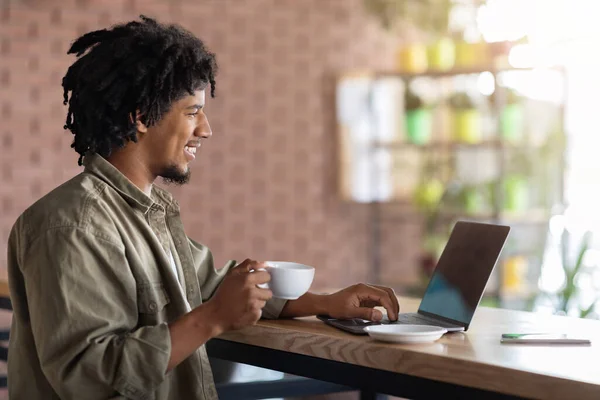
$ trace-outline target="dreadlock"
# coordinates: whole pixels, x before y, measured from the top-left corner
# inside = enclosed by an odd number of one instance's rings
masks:
[[[173,101],[204,88],[210,83],[212,98],[215,91],[215,75],[217,68],[214,54],[208,51],[201,40],[185,29],[177,25],[163,25],[152,19],[142,15],[141,20],[87,33],[75,40],[67,54],[75,54],[79,58],[69,68],[62,81],[64,92],[64,104],[69,106],[64,129],[69,129],[75,137],[71,146],[80,156],[77,163],[81,166],[86,153],[97,153],[107,158],[114,148],[123,147],[129,141],[137,142],[135,118],[139,114],[142,122],[149,126],[156,124],[169,109]]]

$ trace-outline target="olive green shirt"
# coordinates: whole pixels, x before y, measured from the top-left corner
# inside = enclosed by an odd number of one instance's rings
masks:
[[[232,260],[222,270],[216,271],[210,249],[186,237],[177,203],[167,191],[153,187],[151,197],[147,196],[107,161],[98,155],[85,156],[85,170],[41,199],[23,213],[13,227],[8,243],[8,267],[10,288],[14,311],[9,345],[8,382],[10,400],[66,399],[217,399],[216,391],[204,345],[170,372],[166,372],[171,350],[168,324],[187,312],[187,303],[193,309],[211,297],[227,271],[236,263]],[[272,299],[263,310],[263,318],[277,318],[286,301]],[[172,259],[179,274],[173,273]]]

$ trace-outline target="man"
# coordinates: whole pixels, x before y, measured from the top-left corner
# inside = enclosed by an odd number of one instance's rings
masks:
[[[257,270],[265,265],[248,259],[236,266],[234,260],[217,272],[209,249],[185,236],[177,203],[168,192],[153,185],[157,177],[183,185],[190,177],[189,163],[194,160],[202,141],[212,134],[204,109],[206,88],[214,96],[216,64],[214,57],[199,39],[181,27],[163,25],[143,16],[141,20],[85,34],[74,42],[68,53],[79,57],[63,77],[64,101],[69,106],[65,128],[74,134],[73,146],[85,171],[41,198],[18,218],[10,235],[8,264],[14,313],[9,350],[8,374],[10,399],[197,399],[217,398],[204,344],[223,332],[254,324],[258,319],[326,314],[339,318],[358,317],[377,320],[383,316],[374,306],[383,305],[392,319],[397,317],[398,305],[392,289],[358,284],[328,296],[308,293],[294,301],[273,300],[271,291],[256,286],[269,281],[269,273]]]

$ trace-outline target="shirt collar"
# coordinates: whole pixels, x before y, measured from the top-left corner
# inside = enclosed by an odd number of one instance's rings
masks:
[[[154,185],[152,187],[151,196],[147,195],[133,183],[115,167],[104,158],[98,154],[94,153],[85,156],[83,162],[85,167],[85,171],[94,175],[101,179],[114,189],[133,207],[137,208],[146,213],[152,208],[161,208],[171,212],[179,212],[179,205],[169,192]]]

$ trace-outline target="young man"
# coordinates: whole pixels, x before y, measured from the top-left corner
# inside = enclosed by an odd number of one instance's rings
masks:
[[[253,324],[261,317],[272,318],[327,314],[337,318],[354,317],[381,319],[381,313],[371,307],[383,305],[392,319],[397,317],[398,305],[392,289],[359,284],[327,296],[309,293],[294,301],[274,300],[270,291],[256,286],[269,281],[269,273],[257,270],[264,264],[248,259],[236,266],[234,260],[217,272],[209,249],[185,236],[177,202],[165,191],[153,185],[157,177],[180,184],[188,182],[191,164],[202,142],[212,134],[204,109],[206,88],[214,96],[216,63],[201,41],[182,27],[163,25],[143,16],[141,20],[86,34],[75,41],[68,53],[79,57],[63,78],[64,98],[68,113],[65,127],[74,134],[73,146],[85,171],[41,198],[18,218],[10,235],[8,265],[14,313],[9,350],[8,374],[10,399],[103,399],[114,398],[149,399],[216,399],[216,394],[204,343],[221,333]]]

